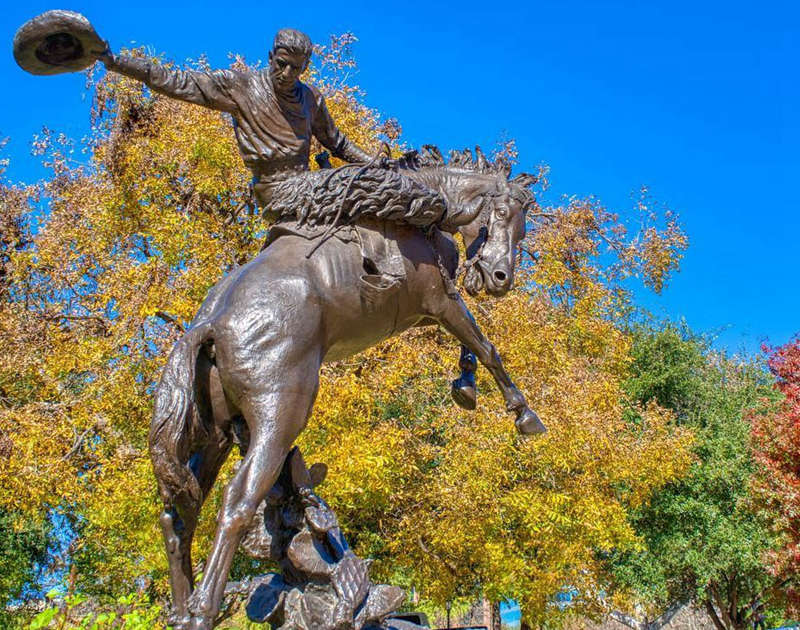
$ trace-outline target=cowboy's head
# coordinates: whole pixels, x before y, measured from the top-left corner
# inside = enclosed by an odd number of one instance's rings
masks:
[[[269,76],[276,91],[282,93],[289,93],[294,89],[299,78],[308,65],[312,51],[312,44],[310,39],[306,34],[294,29],[285,28],[280,30],[275,37],[272,49],[269,54]]]

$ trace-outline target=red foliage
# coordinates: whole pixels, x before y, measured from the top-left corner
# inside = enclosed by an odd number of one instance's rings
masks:
[[[764,348],[769,356],[768,365],[776,380],[775,387],[782,393],[784,398],[776,409],[770,413],[757,415],[753,418],[752,430],[756,459],[763,469],[755,489],[769,511],[778,531],[782,534],[781,546],[771,554],[768,560],[770,569],[777,578],[789,580],[783,587],[793,611],[800,614],[800,586],[797,581],[800,571],[800,337],[778,348]]]

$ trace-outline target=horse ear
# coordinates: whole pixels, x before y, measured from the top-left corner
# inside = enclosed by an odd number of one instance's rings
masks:
[[[476,145],[475,149],[475,153],[477,157],[477,166],[481,172],[485,172],[489,169],[489,164],[485,156],[480,147],[481,146]]]
[[[511,180],[510,181],[515,184],[525,187],[528,187],[537,183],[539,180],[538,176],[528,173],[520,173]]]

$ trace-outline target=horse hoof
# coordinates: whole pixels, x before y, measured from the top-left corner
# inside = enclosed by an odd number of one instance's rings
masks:
[[[451,387],[451,396],[455,403],[462,408],[468,410],[475,410],[476,406],[476,390],[474,386],[466,383],[464,384],[460,378],[452,382]]]
[[[540,419],[537,414],[530,409],[525,407],[516,419],[515,424],[520,434],[527,435],[533,435],[546,433],[547,429]]]

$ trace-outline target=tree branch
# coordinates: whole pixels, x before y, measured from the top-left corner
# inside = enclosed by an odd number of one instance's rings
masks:
[[[458,576],[458,569],[451,563],[445,559],[435,552],[430,550],[423,541],[421,537],[417,539],[419,548],[426,554],[431,556],[441,562],[448,570],[453,576]]]
[[[170,314],[160,310],[155,312],[155,316],[157,317],[166,323],[171,324],[181,332],[185,332],[184,326],[180,323],[176,317]]]
[[[109,324],[106,320],[99,316],[93,315],[88,315],[84,316],[78,315],[46,315],[46,314],[41,317],[47,321],[58,322],[62,320],[81,322],[92,322],[98,325],[102,330],[103,334],[107,335],[109,332]]]
[[[705,606],[709,616],[718,630],[728,630],[719,618],[713,604],[710,599],[705,599]]]
[[[87,436],[90,432],[94,431],[96,427],[96,423],[89,427],[85,431],[75,438],[73,445],[70,449],[61,459],[62,461],[66,461],[78,453],[82,447],[84,441]]]

